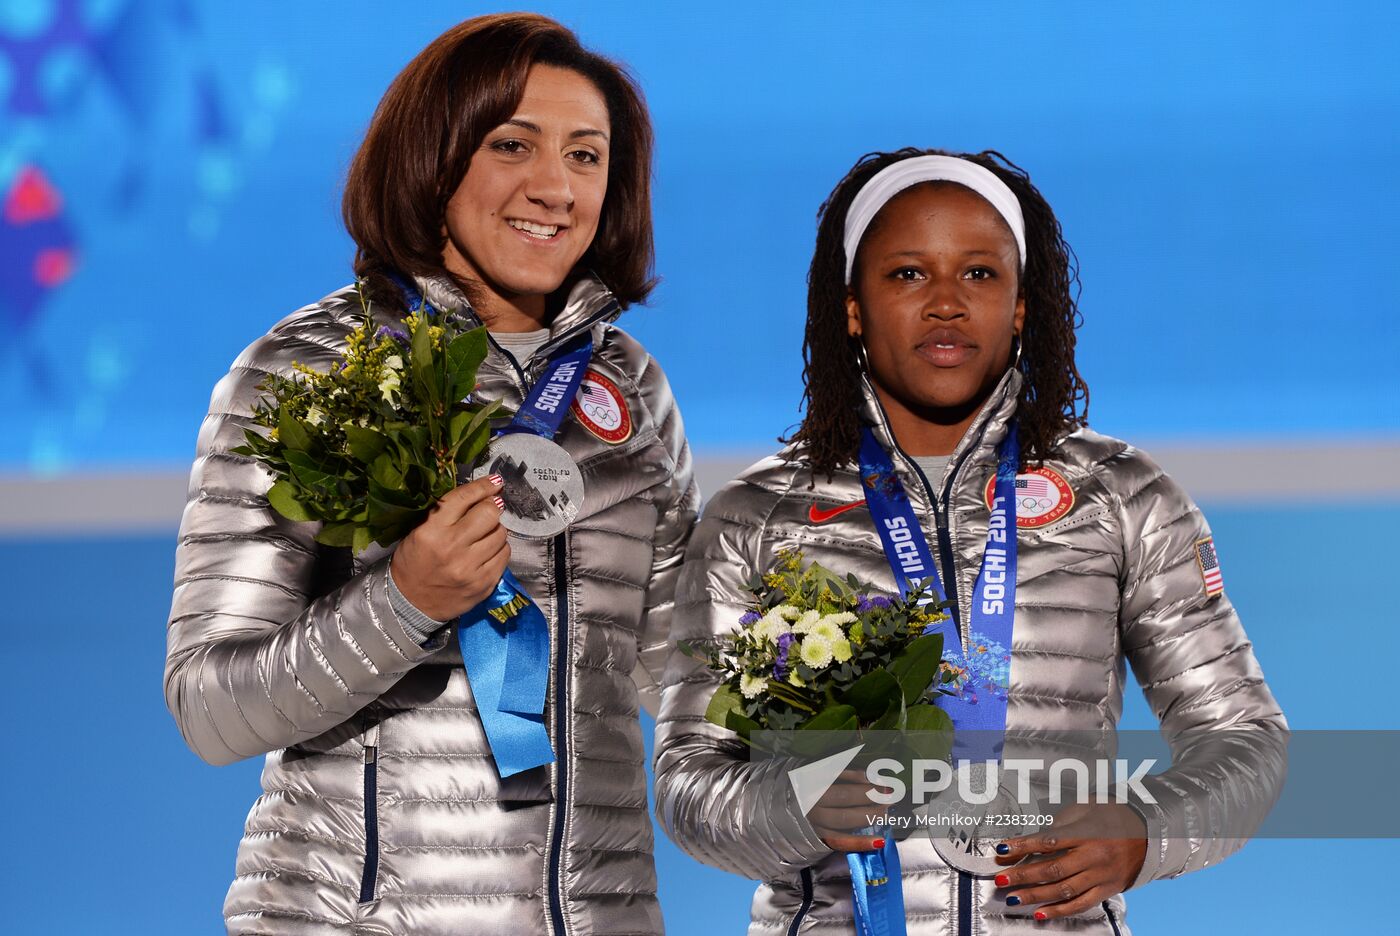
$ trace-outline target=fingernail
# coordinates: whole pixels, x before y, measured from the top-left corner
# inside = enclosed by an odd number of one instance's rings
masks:
[[[494,485],[499,486],[503,485],[504,481],[503,477],[498,474],[494,474],[489,477],[490,482]]]
[[[1038,921],[1043,921],[1049,918],[1043,910],[1037,910],[1034,914],[1034,918]]]
[[[885,838],[876,838],[872,843],[875,849],[883,849],[885,845]]]
[[[1021,898],[1018,896],[1012,895],[1007,897],[1005,902],[1009,906],[1017,906],[1021,904]]]
[[[1002,843],[998,843],[995,847],[995,852],[999,855],[1007,855],[1010,851],[1009,845]]]
[[[498,509],[503,509],[505,505],[504,499],[499,496],[494,496],[493,500]]]
[[[1005,887],[1010,886],[1010,880],[1008,874],[997,874],[993,882],[999,887]]]

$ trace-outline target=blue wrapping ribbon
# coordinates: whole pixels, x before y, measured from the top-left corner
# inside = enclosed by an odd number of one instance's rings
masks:
[[[502,778],[554,761],[554,754],[543,717],[549,672],[549,627],[544,615],[526,594],[511,572],[507,570],[490,597],[459,618],[457,634],[463,662],[495,764]]]
[[[998,465],[988,526],[988,538],[968,613],[969,633],[1011,649],[1013,637],[1017,555],[1015,478],[1019,468],[1018,430],[1014,421],[998,449]],[[934,595],[929,601],[946,601],[946,590],[918,518],[888,454],[868,427],[863,428],[859,458],[860,472],[870,512],[902,596],[907,596],[913,584],[931,578]],[[889,834],[883,852],[847,853],[852,879],[855,922],[860,936],[900,936],[906,932],[897,844]],[[1000,760],[1006,721],[1007,697],[997,686],[976,687],[970,679],[953,693],[938,695],[937,702],[948,714],[955,727],[953,759]],[[924,633],[942,633],[945,655],[967,662],[976,648],[963,646],[957,621],[951,616],[927,626]]]

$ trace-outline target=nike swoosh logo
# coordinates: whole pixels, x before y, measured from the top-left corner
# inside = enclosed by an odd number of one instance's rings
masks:
[[[815,524],[824,523],[847,511],[866,504],[866,500],[862,499],[855,502],[828,509],[820,509],[816,504],[812,504],[809,509],[809,520]]]

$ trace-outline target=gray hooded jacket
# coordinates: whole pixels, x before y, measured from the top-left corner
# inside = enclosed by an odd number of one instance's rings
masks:
[[[1112,758],[1127,663],[1131,665],[1171,747],[1171,770],[1142,782],[1157,803],[1133,803],[1148,824],[1148,851],[1135,885],[1216,864],[1256,829],[1282,788],[1287,728],[1228,597],[1208,595],[1194,546],[1210,532],[1196,505],[1147,455],[1125,443],[1082,428],[1062,440],[1046,462],[1073,490],[1073,508],[1053,522],[1020,530],[1016,618],[1006,739],[1008,757],[1017,737],[1065,730],[1103,738],[1099,754]],[[703,719],[718,677],[686,654],[674,650],[666,673],[656,747],[656,811],[663,827],[684,850],[705,863],[763,881],[752,904],[751,936],[853,933],[848,863],[823,843],[798,808],[781,759],[750,761],[731,733]],[[799,449],[792,447],[753,466],[714,496],[695,532],[677,591],[673,639],[702,640],[734,629],[748,599],[743,584],[774,567],[779,550],[800,547],[805,558],[894,594],[896,588],[854,467],[816,477]],[[898,448],[867,380],[865,417],[889,451],[938,561],[951,564],[961,637],[967,642],[967,607],[987,537],[986,485],[996,468],[996,449],[1014,416],[1021,375],[1009,370],[956,449],[943,478],[927,478]],[[960,874],[940,860],[925,829],[898,843],[910,936],[962,936],[1060,931],[1127,934],[1121,895],[1077,916],[1037,923],[1033,905],[1008,908],[992,882]],[[945,527],[952,556],[939,549],[938,526]]]
[[[579,462],[587,496],[574,526],[551,540],[512,539],[512,569],[549,621],[552,661],[545,717],[557,762],[502,780],[493,766],[452,627],[420,647],[393,612],[386,576],[389,550],[374,546],[357,557],[315,543],[316,524],[287,522],[266,503],[270,472],[228,450],[240,445],[265,373],[289,374],[294,359],[324,370],[337,359],[361,309],[357,293],[348,287],[290,315],[244,351],[216,387],[201,431],[179,535],[165,675],[166,700],[189,746],[216,765],[266,754],[261,795],[251,808],[224,910],[229,933],[330,934],[660,934],[638,705],[655,708],[676,579],[699,501],[681,419],[663,371],[637,342],[612,324],[620,307],[599,282],[584,279],[573,291],[533,360],[517,362],[494,345],[479,374],[480,393],[516,408],[553,348],[588,328],[596,345],[590,368],[619,388],[632,426],[625,439],[609,441],[570,415],[555,439]],[[446,281],[418,279],[418,287],[437,308],[462,308],[465,299]],[[395,325],[403,309],[375,309],[376,320]]]

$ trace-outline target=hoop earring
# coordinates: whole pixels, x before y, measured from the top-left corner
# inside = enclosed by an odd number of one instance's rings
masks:
[[[862,372],[868,374],[870,371],[866,350],[863,341],[863,336],[853,336],[852,339],[853,352],[856,358],[858,366]]]
[[[1022,358],[1022,354],[1023,344],[1019,333],[1012,336],[1015,349],[1013,361],[1010,369],[1019,370]]]

